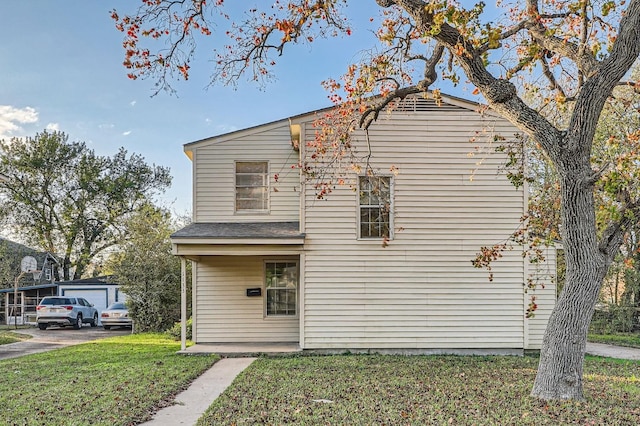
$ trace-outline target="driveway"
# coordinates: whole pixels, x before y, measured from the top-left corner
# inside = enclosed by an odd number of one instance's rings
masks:
[[[130,329],[120,328],[105,330],[101,327],[91,327],[85,324],[80,330],[76,330],[71,327],[61,328],[55,327],[51,327],[45,330],[40,330],[36,328],[19,329],[14,331],[19,333],[32,335],[32,339],[5,345],[0,345],[0,360],[3,359],[13,358],[29,354],[43,352],[108,337],[128,334],[132,333]]]
[[[587,342],[586,352],[591,355],[630,360],[640,360],[640,348],[633,348],[616,346],[604,344]]]

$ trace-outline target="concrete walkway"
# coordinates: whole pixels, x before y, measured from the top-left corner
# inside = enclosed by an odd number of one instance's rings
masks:
[[[257,358],[224,358],[219,361],[191,384],[188,389],[184,391],[177,396],[173,405],[162,409],[155,414],[152,420],[141,424],[147,426],[195,425],[197,421],[218,396],[230,385],[237,375],[250,365]]]

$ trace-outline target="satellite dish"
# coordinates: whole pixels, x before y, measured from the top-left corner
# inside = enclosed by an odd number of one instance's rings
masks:
[[[21,261],[21,271],[27,273],[33,272],[37,270],[37,262],[35,258],[31,256],[25,256]]]

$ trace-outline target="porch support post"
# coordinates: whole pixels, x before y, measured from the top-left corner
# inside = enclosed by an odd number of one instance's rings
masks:
[[[186,340],[187,306],[187,286],[186,279],[187,281],[186,266],[186,259],[183,257],[181,257],[181,350],[184,351],[186,350]]]

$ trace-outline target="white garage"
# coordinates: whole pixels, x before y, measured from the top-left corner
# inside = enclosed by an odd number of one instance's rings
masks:
[[[112,303],[125,300],[125,295],[119,289],[119,285],[114,283],[110,283],[106,277],[100,277],[92,279],[86,279],[63,282],[58,283],[58,295],[70,297],[81,297],[93,304],[98,311],[99,317],[103,310],[104,310]]]

